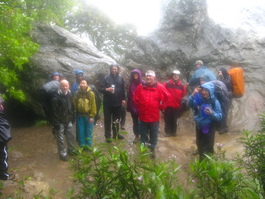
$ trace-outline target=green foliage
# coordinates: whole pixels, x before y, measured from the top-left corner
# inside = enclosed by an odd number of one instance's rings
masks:
[[[177,174],[179,167],[174,161],[170,161],[162,163],[155,163],[151,161],[147,149],[142,147],[139,156],[135,157],[129,155],[127,151],[121,149],[115,146],[110,148],[106,152],[106,145],[102,145],[100,148],[94,147],[90,153],[81,153],[76,161],[73,161],[73,167],[75,170],[75,179],[82,185],[77,198],[148,198],[191,198],[191,196],[186,196],[185,192],[178,184]]]
[[[134,40],[137,35],[135,26],[131,24],[117,25],[107,16],[95,7],[91,5],[84,5],[82,10],[79,11],[68,16],[66,20],[66,24],[68,29],[75,33],[89,37],[90,39],[97,48],[99,50],[112,57],[116,58],[120,56],[125,53],[126,46],[132,41]]]
[[[254,177],[254,179],[258,179],[264,190],[265,192],[265,114],[263,114],[265,113],[261,114],[261,129],[258,133],[254,134],[247,131],[243,132],[245,136],[241,138],[241,140],[244,145],[245,149],[245,153],[243,156],[243,161],[241,161],[245,168],[247,169],[248,173]]]
[[[193,162],[191,165],[192,174],[194,178],[193,182],[196,183],[197,187],[198,196],[201,198],[214,198],[212,199],[220,198],[238,199],[237,198],[243,199],[256,198],[260,198],[260,192],[256,190],[260,185],[252,181],[252,179],[239,172],[243,169],[237,167],[233,161],[228,161],[217,158],[207,156],[201,161],[196,160],[194,164]]]
[[[57,24],[63,24],[64,18],[68,11],[73,7],[75,0],[23,0],[25,1],[17,0],[2,0],[0,8],[0,77],[1,81],[0,86],[0,92],[7,93],[9,97],[15,98],[21,101],[25,100],[25,97],[23,93],[19,75],[25,68],[30,58],[38,49],[38,45],[31,40],[30,36],[30,32],[33,28],[32,24],[38,22],[43,22]]]

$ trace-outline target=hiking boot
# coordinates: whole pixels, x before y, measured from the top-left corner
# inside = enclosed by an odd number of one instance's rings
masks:
[[[109,138],[107,138],[106,141],[106,143],[112,143],[112,140]]]
[[[68,161],[68,159],[67,155],[63,155],[65,156],[60,156],[60,160],[64,161]]]
[[[124,139],[124,137],[122,135],[118,134],[118,136],[113,136],[113,139]]]
[[[154,159],[156,158],[155,149],[156,148],[150,147],[150,153],[151,151],[150,156],[153,160]]]
[[[140,140],[140,136],[138,135],[134,137],[136,138],[133,140],[133,143],[138,143]]]
[[[199,154],[198,148],[197,150],[192,153],[193,156],[194,154],[194,156]]]
[[[1,175],[0,180],[14,180],[15,178],[15,174],[6,174],[2,176]]]

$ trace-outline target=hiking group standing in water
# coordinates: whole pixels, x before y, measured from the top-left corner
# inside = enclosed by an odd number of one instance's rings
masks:
[[[128,86],[126,90],[126,83],[120,73],[120,68],[118,64],[110,64],[110,73],[100,80],[98,89],[86,78],[82,70],[76,70],[76,81],[72,86],[70,91],[69,82],[61,77],[60,83],[54,84],[58,88],[52,89],[51,102],[46,96],[41,99],[46,99],[47,103],[43,102],[44,111],[48,121],[53,125],[53,132],[57,140],[59,156],[61,160],[67,160],[68,154],[76,154],[76,149],[73,144],[74,140],[74,130],[73,125],[76,121],[76,138],[80,147],[89,150],[93,145],[93,129],[97,119],[99,119],[99,113],[101,106],[100,92],[103,96],[104,131],[103,135],[107,143],[111,143],[113,139],[125,139],[120,133],[121,118],[122,120],[122,129],[124,129],[125,115],[122,111],[126,110],[131,113],[132,121],[132,131],[135,135],[133,142],[142,144],[150,149],[151,157],[155,158],[155,149],[158,143],[159,128],[161,115],[162,113],[165,123],[164,132],[166,137],[177,136],[178,120],[187,106],[193,110],[194,115],[197,151],[193,154],[199,154],[200,159],[203,159],[205,154],[214,154],[214,141],[216,129],[220,134],[228,132],[227,117],[228,113],[234,93],[234,87],[233,77],[227,69],[221,68],[218,72],[218,79],[215,74],[206,68],[200,59],[193,64],[197,68],[188,83],[183,80],[183,76],[179,69],[174,69],[170,74],[170,78],[163,83],[159,83],[156,78],[156,73],[152,70],[148,70],[144,73],[145,79],[142,78],[142,71],[138,69],[131,70]],[[47,90],[48,85],[44,85],[42,90]],[[68,146],[65,146],[64,139],[65,135]],[[245,90],[241,88],[242,96]],[[47,108],[51,104],[51,109]]]

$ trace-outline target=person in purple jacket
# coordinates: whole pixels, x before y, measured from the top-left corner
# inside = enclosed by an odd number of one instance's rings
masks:
[[[135,136],[135,138],[133,142],[135,143],[139,142],[140,138],[139,129],[139,123],[138,118],[139,114],[138,109],[137,109],[133,100],[133,98],[134,92],[139,85],[143,82],[142,78],[142,74],[140,70],[138,69],[134,69],[131,73],[130,80],[129,89],[128,87],[127,96],[128,100],[127,101],[127,111],[131,113],[131,115],[133,122],[133,132]]]

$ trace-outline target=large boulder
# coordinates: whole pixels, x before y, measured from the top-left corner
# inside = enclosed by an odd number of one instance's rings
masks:
[[[31,33],[31,36],[34,41],[39,44],[39,51],[33,55],[28,66],[31,70],[23,72],[21,79],[23,82],[23,89],[27,97],[27,102],[22,105],[36,114],[41,117],[44,116],[39,97],[39,88],[46,82],[50,80],[51,73],[57,71],[70,82],[70,85],[75,82],[75,70],[80,69],[84,71],[85,76],[89,78],[91,84],[98,86],[100,79],[110,72],[109,69],[109,65],[116,62],[116,61],[102,53],[94,46],[90,40],[86,39],[82,39],[76,35],[60,27],[51,25],[37,24]],[[9,115],[16,117],[28,118],[24,116],[31,113],[25,113],[25,110],[15,103],[12,102],[10,108],[16,109]],[[122,67],[122,73],[126,70]]]
[[[168,0],[166,6],[160,28],[154,32],[145,37],[138,37],[127,50],[126,54],[123,61],[123,65],[141,69],[144,71],[148,69],[155,69],[158,74],[158,79],[162,81],[166,79],[169,72],[176,68],[180,70],[184,74],[194,70],[193,63],[199,59],[203,60],[206,66],[216,74],[221,67],[237,66],[243,68],[245,80],[245,93],[243,97],[233,100],[231,111],[229,115],[230,131],[239,131],[243,129],[254,130],[258,130],[260,126],[259,123],[259,114],[264,111],[265,91],[263,87],[265,83],[264,75],[265,69],[264,65],[265,43],[265,39],[258,37],[254,34],[242,29],[232,30],[222,27],[214,22],[208,17],[206,0]]]

